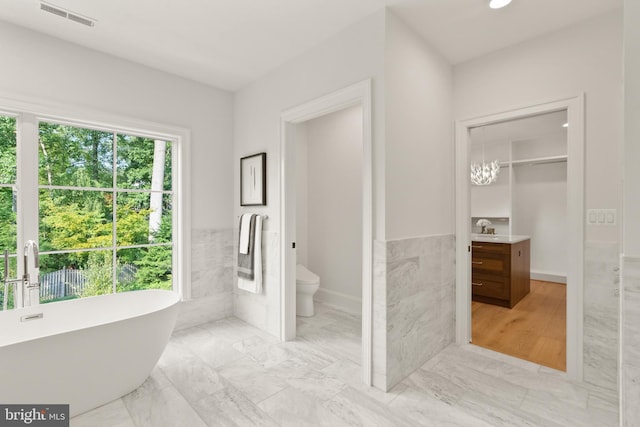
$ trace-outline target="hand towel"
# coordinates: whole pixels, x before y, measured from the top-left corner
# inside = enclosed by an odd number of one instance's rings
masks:
[[[241,216],[239,230],[240,230],[239,247],[239,253],[244,254],[249,254],[249,247],[250,225],[253,214],[244,214]]]
[[[238,258],[238,276],[251,280],[253,280],[254,270],[254,264],[255,230],[257,215],[251,214],[244,214],[250,216],[249,227],[247,227],[248,241],[248,249],[246,254],[243,254],[239,247]],[[243,230],[240,229],[239,246],[242,239]]]
[[[238,254],[238,288],[253,293],[262,293],[262,226],[262,217],[258,215],[253,215],[250,222],[249,245],[248,254]]]

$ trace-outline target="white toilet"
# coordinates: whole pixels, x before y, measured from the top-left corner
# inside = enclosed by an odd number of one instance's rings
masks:
[[[310,271],[304,266],[300,264],[297,264],[296,269],[296,300],[297,316],[310,317],[314,315],[314,306],[313,297],[319,287],[320,277]]]

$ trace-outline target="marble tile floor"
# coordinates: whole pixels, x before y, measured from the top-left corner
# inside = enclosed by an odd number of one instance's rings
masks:
[[[143,385],[128,395],[72,419],[71,426],[116,427],[281,426],[571,426],[617,426],[617,397],[609,391],[568,382],[564,373],[470,345],[464,346],[451,345],[387,393],[362,385],[359,362],[360,342],[360,318],[319,304],[315,317],[298,319],[298,339],[283,344],[275,338],[235,318],[229,318],[176,332],[152,374]]]

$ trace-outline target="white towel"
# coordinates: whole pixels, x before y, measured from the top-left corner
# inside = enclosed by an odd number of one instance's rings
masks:
[[[250,280],[238,277],[238,288],[249,292],[261,294],[262,292],[262,251],[261,247],[262,235],[262,217],[258,215],[255,222],[254,261],[254,280]],[[249,228],[248,224],[246,228]]]
[[[243,214],[241,218],[240,229],[239,248],[239,252],[243,254],[248,254],[249,248],[249,244],[250,222],[252,214]]]

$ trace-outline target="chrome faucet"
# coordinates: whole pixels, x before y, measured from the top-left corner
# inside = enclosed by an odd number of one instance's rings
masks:
[[[23,257],[24,266],[23,277],[23,307],[35,305],[39,305],[40,278],[39,275],[39,255],[38,246],[36,242],[32,240],[28,240],[24,246]],[[32,267],[29,266],[29,256],[31,252],[33,258]]]
[[[39,254],[37,245],[34,241],[30,240],[25,243],[23,254],[23,262],[24,270],[21,278],[9,279],[9,255],[7,250],[4,251],[4,279],[3,310],[7,310],[9,285],[14,285],[14,308],[25,307],[39,304],[39,291],[40,287],[39,278]],[[29,265],[30,253],[33,258],[33,262]]]
[[[8,300],[9,294],[8,296],[9,285],[12,284],[14,285],[14,308],[16,305],[16,294],[15,290],[16,290],[15,284],[22,281],[22,279],[9,279],[9,255],[7,249],[4,252],[4,275],[3,282],[4,286],[3,301],[3,311],[7,311]]]

